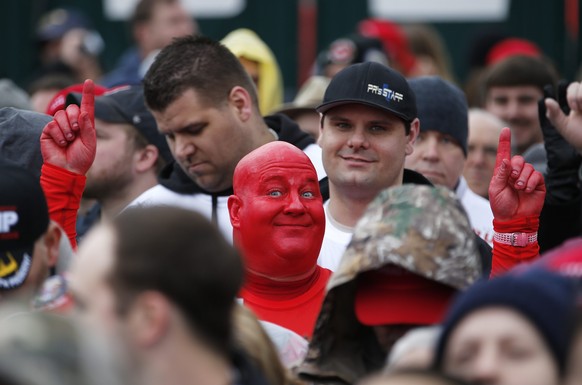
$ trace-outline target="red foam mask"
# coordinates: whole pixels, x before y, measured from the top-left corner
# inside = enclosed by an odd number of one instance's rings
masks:
[[[250,153],[241,160],[235,169],[233,183],[234,195],[229,197],[228,204],[233,231],[234,242],[243,254],[248,272],[280,281],[291,281],[304,278],[314,271],[324,234],[325,226],[325,216],[316,172],[307,155],[294,146],[285,142],[276,141],[269,143]]]

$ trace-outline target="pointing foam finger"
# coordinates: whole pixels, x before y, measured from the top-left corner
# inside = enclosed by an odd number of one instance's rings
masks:
[[[501,131],[499,138],[499,142],[497,152],[496,163],[495,168],[498,168],[504,159],[510,160],[511,150],[511,133],[509,127],[504,127]]]
[[[81,104],[81,112],[86,112],[88,115],[92,123],[94,122],[94,104],[95,100],[94,89],[94,84],[92,80],[88,79],[84,82]]]

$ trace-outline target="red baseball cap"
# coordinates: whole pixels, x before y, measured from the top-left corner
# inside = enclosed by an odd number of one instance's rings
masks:
[[[486,58],[486,64],[489,66],[511,56],[520,55],[539,58],[542,54],[541,49],[534,43],[526,39],[514,38],[507,38],[494,45],[489,51]]]
[[[458,291],[453,288],[413,273],[394,265],[389,265],[381,269],[364,273],[359,277],[355,300],[355,313],[357,318],[362,324],[370,326],[397,324],[432,325],[442,321],[452,299]]]
[[[66,98],[69,93],[81,93],[83,90],[83,84],[79,83],[65,88],[60,91],[52,98],[47,107],[46,114],[53,116],[57,111],[65,109],[67,105],[66,102]],[[104,94],[108,89],[102,86],[95,84],[94,87],[94,92],[95,96],[99,96]]]

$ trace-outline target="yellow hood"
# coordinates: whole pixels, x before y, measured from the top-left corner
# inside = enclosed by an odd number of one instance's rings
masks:
[[[283,99],[283,82],[279,66],[273,53],[267,45],[260,38],[256,33],[248,29],[243,28],[232,31],[220,41],[236,56],[259,62],[259,75],[258,94],[260,111],[262,115],[267,115],[282,103]]]

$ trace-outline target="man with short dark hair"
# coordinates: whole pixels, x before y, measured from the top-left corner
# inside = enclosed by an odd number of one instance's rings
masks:
[[[381,190],[404,183],[431,183],[418,173],[404,169],[404,160],[413,150],[413,144],[419,132],[415,96],[404,77],[394,70],[379,63],[369,62],[350,66],[339,72],[331,81],[324,94],[323,103],[316,108],[321,115],[319,142],[323,155],[323,164],[328,175],[330,198],[324,205],[326,213],[326,231],[318,262],[321,266],[335,270],[346,247],[351,239],[354,227],[369,204]]]
[[[232,339],[232,312],[243,277],[243,266],[238,254],[206,219],[198,213],[174,207],[130,208],[109,222],[98,225],[86,238],[80,249],[70,274],[71,289],[81,314],[91,326],[104,329],[108,338],[122,343],[132,364],[134,378],[141,384],[265,384],[264,378],[249,363],[244,355],[236,352]]]
[[[317,170],[321,170],[321,153],[308,134],[302,132],[295,123],[280,115],[263,118],[259,111],[256,89],[252,81],[238,60],[225,46],[208,38],[188,36],[178,39],[161,51],[144,79],[144,91],[146,103],[154,115],[160,132],[165,135],[175,161],[163,170],[160,178],[160,185],[154,187],[144,194],[137,203],[149,205],[162,204],[176,205],[201,212],[219,226],[229,240],[233,234],[226,206],[227,197],[232,193],[232,180],[235,167],[242,157],[262,145],[275,140],[287,141],[303,150],[311,159]]]
[[[547,85],[555,85],[557,80],[554,72],[546,62],[538,58],[518,55],[510,57],[496,64],[490,68],[485,76],[483,88],[484,108],[509,124],[513,136],[514,154],[523,155],[526,161],[532,163],[537,171],[544,172],[546,168],[546,155],[543,143],[543,137],[538,116],[538,101],[544,97],[543,89]]]

